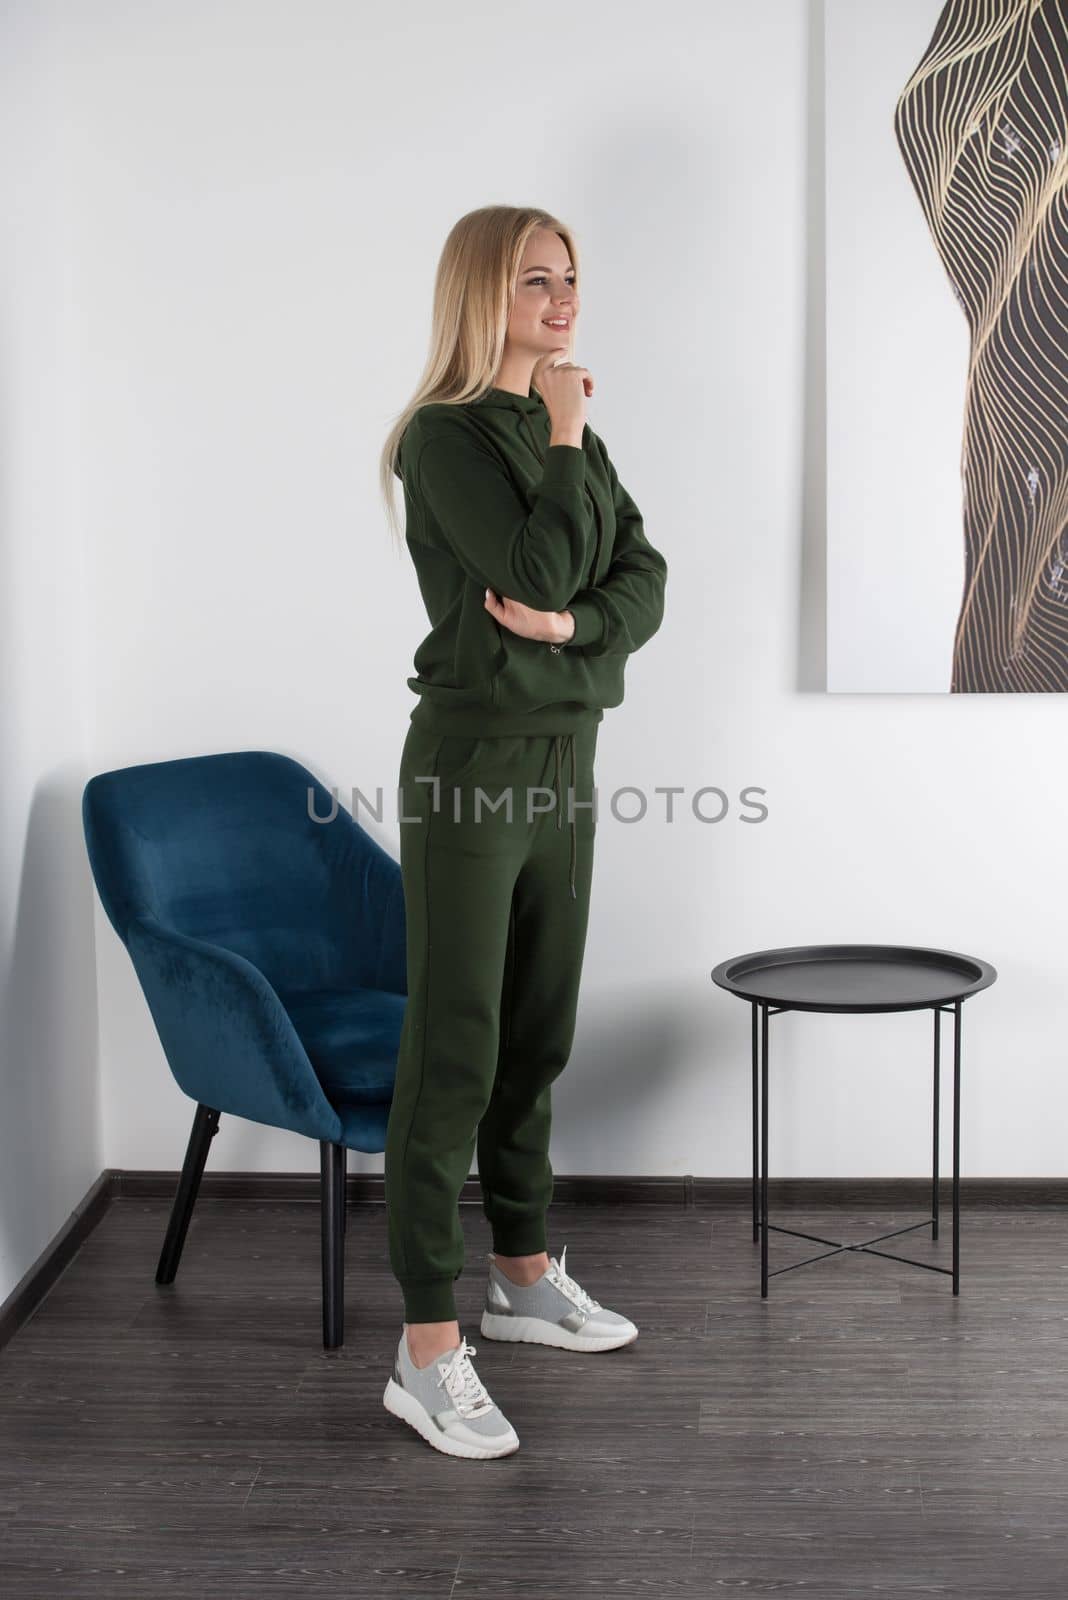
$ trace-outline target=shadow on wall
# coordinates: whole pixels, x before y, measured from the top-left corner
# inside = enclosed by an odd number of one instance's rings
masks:
[[[569,1106],[564,1118],[618,1152],[632,1146],[643,1112],[658,1119],[676,1081],[684,1087],[692,1079],[695,1028],[692,992],[651,982],[647,996],[633,983],[616,991],[602,985],[585,991],[571,1061],[553,1088],[554,1097]],[[716,1046],[707,1027],[701,1034],[701,1047],[715,1060]]]
[[[802,692],[827,692],[826,609],[827,517],[826,448],[827,444],[825,139],[825,0],[809,0],[807,19],[807,79],[805,93],[807,132],[807,155],[805,189],[806,251],[804,310],[802,473],[802,521],[798,629],[797,688]]]
[[[0,1301],[4,1300],[65,1222],[102,1170],[99,1106],[98,1035],[93,888],[82,835],[80,801],[87,773],[73,764],[45,773],[34,791],[21,859],[21,877],[10,898],[15,910],[5,938],[0,1005]]]

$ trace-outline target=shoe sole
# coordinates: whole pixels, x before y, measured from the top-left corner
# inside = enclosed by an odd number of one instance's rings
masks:
[[[417,1398],[405,1390],[392,1377],[388,1380],[383,1396],[383,1403],[387,1411],[409,1424],[429,1444],[440,1452],[459,1457],[477,1459],[490,1459],[513,1453],[519,1448],[519,1440],[513,1429],[512,1439],[499,1446],[479,1447],[448,1437],[437,1428]]]
[[[593,1352],[614,1349],[634,1342],[638,1332],[595,1336],[571,1331],[538,1318],[518,1316],[506,1316],[484,1310],[481,1321],[481,1332],[484,1337],[509,1342],[530,1342],[571,1350]]]

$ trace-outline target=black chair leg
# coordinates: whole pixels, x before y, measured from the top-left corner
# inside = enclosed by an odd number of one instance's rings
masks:
[[[324,1140],[320,1142],[321,1156],[321,1220],[323,1319],[323,1342],[326,1350],[342,1346],[344,1335],[344,1250],[346,1219],[346,1151],[343,1145]]]
[[[156,1273],[156,1282],[162,1284],[172,1283],[177,1272],[188,1227],[198,1192],[211,1140],[218,1131],[220,1112],[203,1104],[198,1104],[177,1191]]]

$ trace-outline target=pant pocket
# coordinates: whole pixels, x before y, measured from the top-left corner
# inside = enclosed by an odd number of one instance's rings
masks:
[[[438,746],[434,771],[444,785],[455,785],[463,782],[483,765],[486,752],[486,740],[483,736],[449,735],[441,739]]]

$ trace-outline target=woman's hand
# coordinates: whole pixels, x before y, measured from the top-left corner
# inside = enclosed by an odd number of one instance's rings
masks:
[[[586,422],[586,400],[593,395],[594,379],[585,367],[560,359],[567,356],[567,346],[561,346],[545,353],[534,364],[531,383],[544,402],[549,413],[552,443],[572,443],[580,446]]]
[[[498,623],[520,636],[541,642],[560,644],[568,642],[574,634],[575,624],[571,611],[555,612],[538,611],[506,597],[498,597],[491,588],[486,588],[485,607]]]

